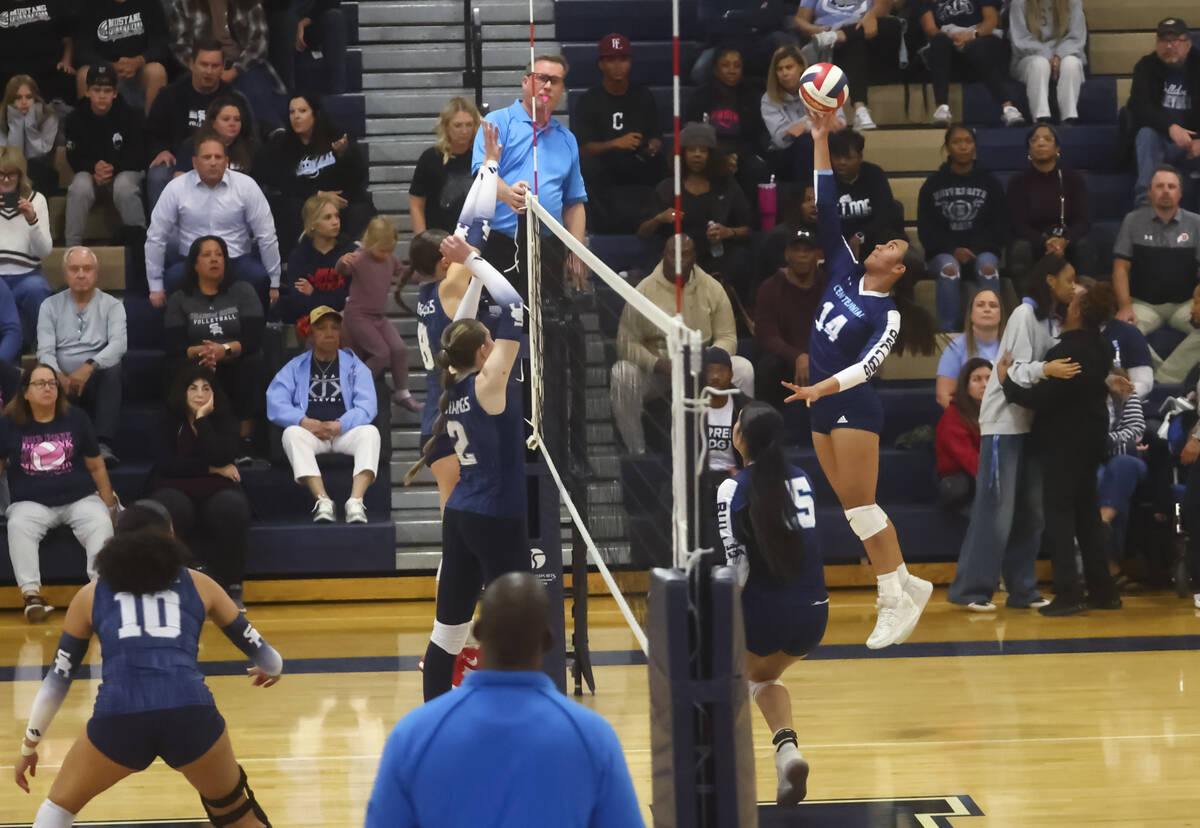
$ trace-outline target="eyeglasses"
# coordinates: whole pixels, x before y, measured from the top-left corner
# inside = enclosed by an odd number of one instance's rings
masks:
[[[1175,36],[1166,35],[1162,36],[1158,36],[1158,40],[1162,42],[1171,43],[1177,45],[1182,45],[1188,43],[1191,38],[1187,35],[1183,35]]]
[[[540,73],[532,73],[527,77],[531,77],[534,82],[537,86],[549,85],[557,87],[564,83],[564,76],[551,75]]]
[[[36,380],[28,382],[29,387],[40,389],[53,388],[57,388],[57,380]]]
[[[6,180],[4,181],[12,180],[14,181],[20,179],[20,171],[14,170],[10,171],[0,172],[0,180]]]

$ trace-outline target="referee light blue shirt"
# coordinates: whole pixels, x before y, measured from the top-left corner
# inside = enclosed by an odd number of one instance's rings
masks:
[[[545,673],[482,670],[468,675],[459,689],[446,693],[416,709],[399,721],[386,744],[366,812],[366,828],[591,828],[640,828],[644,826],[623,752],[614,730],[601,716],[562,696]]]
[[[575,135],[551,116],[549,125],[538,132],[538,196],[542,205],[561,223],[563,209],[588,200],[580,168],[579,148]],[[534,182],[533,147],[533,121],[518,98],[510,107],[489,114],[486,119],[497,126],[499,141],[503,147],[499,165],[499,177],[509,185],[526,180],[532,193]],[[519,217],[505,203],[498,201],[491,229],[516,238]],[[472,172],[477,172],[485,157],[483,130],[476,132],[472,161]]]

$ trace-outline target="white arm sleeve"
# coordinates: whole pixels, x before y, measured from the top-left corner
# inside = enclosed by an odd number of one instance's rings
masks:
[[[53,665],[40,686],[32,707],[25,736],[33,744],[41,741],[61,706],[70,687],[76,667],[83,662],[89,642],[85,639],[80,639],[64,632],[60,638]]]
[[[892,310],[887,313],[886,319],[878,338],[865,352],[860,361],[851,365],[834,375],[839,384],[839,390],[845,390],[868,381],[883,363],[894,345],[900,329],[900,315],[898,310]]]
[[[455,234],[465,239],[474,246],[479,247],[487,240],[490,230],[490,224],[494,215],[497,199],[498,177],[498,161],[488,161],[479,167],[457,222]]]
[[[473,276],[455,314],[453,321],[470,318],[476,318],[478,314],[478,308],[483,286],[482,280]]]
[[[724,549],[727,565],[736,567],[739,585],[744,586],[748,577],[749,565],[747,551],[744,545],[736,538],[732,520],[732,502],[739,483],[735,479],[731,478],[722,482],[717,491],[717,515],[719,532]]]

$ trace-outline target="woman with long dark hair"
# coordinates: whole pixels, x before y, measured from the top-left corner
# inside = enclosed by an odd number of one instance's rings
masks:
[[[992,372],[992,362],[976,356],[965,363],[958,375],[956,389],[937,426],[935,436],[936,470],[939,496],[942,503],[952,509],[961,509],[969,506],[974,496],[976,476],[978,469],[981,438],[979,424],[980,407],[987,384]]]
[[[773,735],[778,782],[777,803],[792,806],[805,798],[809,766],[799,752],[788,692],[780,680],[786,669],[810,653],[822,641],[828,618],[828,603],[811,482],[803,470],[788,463],[784,453],[786,434],[782,415],[767,403],[752,401],[742,411],[733,429],[733,444],[746,465],[736,476],[722,483],[717,494],[717,515],[727,563],[736,567],[741,585],[750,696],[758,705]]]
[[[178,177],[193,169],[193,158],[198,148],[197,140],[212,135],[206,130],[201,130],[206,127],[218,136],[225,147],[228,160],[228,169],[251,175],[254,158],[258,150],[258,142],[255,137],[253,116],[243,98],[231,96],[223,96],[214,99],[208,107],[205,120],[199,129],[183,143],[176,155],[177,160],[174,176]]]

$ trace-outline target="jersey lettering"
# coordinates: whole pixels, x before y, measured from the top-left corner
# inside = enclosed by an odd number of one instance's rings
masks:
[[[797,477],[789,480],[789,489],[792,500],[797,512],[797,523],[801,529],[813,529],[816,525],[814,500],[811,494],[811,488],[809,483],[805,478]]]
[[[465,429],[459,421],[449,420],[446,424],[446,431],[454,441],[454,448],[459,460],[460,466],[468,466],[477,464],[477,459],[468,449],[468,437]],[[464,399],[465,402],[470,402]]]
[[[417,339],[424,369],[427,371],[433,370],[435,366],[427,327],[424,322],[419,322],[417,330]]]
[[[141,636],[145,634],[155,638],[178,638],[181,632],[180,599],[178,593],[169,590],[141,595],[142,615],[142,625],[138,621],[136,596],[127,592],[119,592],[114,595],[114,600],[119,604],[121,616],[121,625],[118,631],[118,638],[122,639]]]
[[[624,112],[612,112],[612,129],[617,132],[624,130]]]

